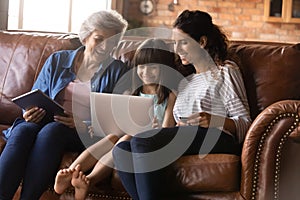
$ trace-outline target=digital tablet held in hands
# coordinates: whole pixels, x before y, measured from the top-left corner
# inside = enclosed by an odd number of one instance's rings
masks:
[[[48,121],[53,121],[53,116],[56,115],[64,115],[64,109],[62,106],[38,89],[37,89],[30,91],[12,99],[12,101],[20,107],[25,110],[29,109],[33,107],[37,107],[42,108],[46,111],[46,115],[44,119]]]

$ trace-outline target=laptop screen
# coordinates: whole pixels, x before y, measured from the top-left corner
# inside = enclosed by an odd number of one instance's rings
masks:
[[[95,135],[102,137],[109,134],[114,134],[120,136],[126,134],[134,135],[147,130],[152,129],[153,112],[154,112],[153,102],[153,98],[146,97],[127,95],[114,94],[102,93],[91,92],[90,100],[91,104],[91,118],[93,130]]]

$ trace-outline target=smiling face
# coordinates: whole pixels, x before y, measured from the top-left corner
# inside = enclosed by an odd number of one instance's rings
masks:
[[[179,56],[182,62],[182,64],[186,65],[189,64],[193,64],[198,56],[197,54],[199,50],[197,50],[201,47],[200,43],[198,43],[181,30],[176,28],[173,31],[173,39],[175,43],[174,46],[174,50]]]
[[[137,74],[138,76],[145,85],[156,84],[158,84],[159,80],[160,72],[160,68],[159,64],[145,64],[141,65],[138,65],[137,68]]]
[[[116,39],[110,38],[116,34],[114,33],[116,32],[112,31],[95,30],[84,40],[84,44],[86,48],[85,51],[85,55],[90,57],[91,59],[96,60],[102,60],[107,57],[115,45],[116,44],[115,40]]]
[[[196,71],[196,73],[200,73],[207,70],[207,69],[211,67],[215,67],[215,64],[213,60],[208,52],[205,48],[205,47],[207,43],[207,38],[208,37],[204,36],[201,37],[199,42],[198,42],[193,39],[187,34],[182,31],[182,30],[175,28],[173,31],[174,46],[174,50],[179,56],[182,62],[182,64],[186,65],[191,64],[193,65]]]

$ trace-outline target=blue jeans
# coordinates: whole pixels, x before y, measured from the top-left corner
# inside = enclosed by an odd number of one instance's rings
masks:
[[[64,153],[65,151],[79,152],[83,151],[84,147],[75,129],[72,129],[58,122],[51,122],[43,126],[33,123],[23,121],[15,126],[0,157],[0,200],[11,200],[22,180],[23,180],[23,184],[20,199],[25,200],[37,200],[47,188],[50,184],[53,184],[55,176],[57,172]]]
[[[114,162],[123,185],[127,191],[134,200],[158,200],[169,194],[166,193],[165,187],[168,183],[164,176],[164,174],[168,168],[168,166],[181,156],[184,155],[192,155],[214,153],[223,153],[240,155],[241,147],[233,137],[215,128],[209,129],[193,126],[187,126],[183,127],[165,128],[160,130],[154,129],[137,135],[129,141],[120,142],[113,150]]]

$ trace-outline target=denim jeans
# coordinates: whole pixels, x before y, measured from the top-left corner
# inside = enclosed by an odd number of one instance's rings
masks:
[[[66,151],[80,152],[84,150],[84,146],[81,141],[75,129],[70,128],[58,122],[51,122],[43,126],[33,123],[23,121],[14,127],[3,151],[0,157],[0,200],[11,200],[22,180],[23,180],[21,195],[21,200],[38,200],[41,195],[54,180],[56,174],[64,153]]]
[[[168,166],[183,155],[192,155],[214,153],[223,153],[240,155],[241,148],[234,137],[215,128],[208,129],[195,126],[186,126],[182,127],[178,127],[158,129],[154,129],[137,135],[132,138],[131,141],[120,142],[113,150],[114,162],[123,185],[127,191],[134,200],[157,200],[161,199],[166,195],[168,195],[165,190],[165,184],[168,184],[166,179],[164,177],[164,173]]]

